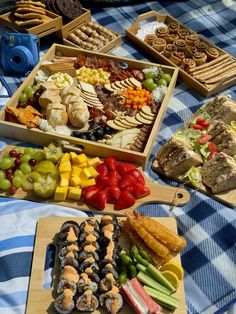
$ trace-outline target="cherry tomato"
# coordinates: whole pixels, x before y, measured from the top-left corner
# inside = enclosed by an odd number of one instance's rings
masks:
[[[201,135],[198,139],[198,140],[200,144],[204,144],[208,142],[211,138],[211,136],[207,134],[205,134]]]
[[[212,159],[216,154],[217,152],[217,146],[213,143],[209,143],[208,146],[209,152],[210,150],[210,155],[208,156],[208,160]]]
[[[197,130],[200,130],[201,131],[205,129],[204,127],[199,124],[193,124],[192,127]]]
[[[210,124],[211,123],[204,118],[199,118],[196,120],[196,124],[198,124],[204,127],[204,128],[208,128]]]

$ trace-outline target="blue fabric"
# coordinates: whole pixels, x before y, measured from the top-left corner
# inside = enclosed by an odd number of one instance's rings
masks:
[[[182,253],[182,261],[185,271],[185,286],[188,314],[204,314],[223,313],[231,305],[236,302],[236,211],[190,188],[185,188],[190,192],[191,198],[188,204],[180,208],[154,204],[144,205],[139,208],[140,212],[150,216],[171,216],[176,218],[180,235],[184,235],[187,241],[187,246]],[[32,254],[36,223],[39,218],[47,216],[86,216],[87,214],[75,209],[8,198],[0,198],[0,207],[0,314],[24,313],[26,301]],[[101,7],[92,8],[93,18],[102,24],[124,35],[126,30],[138,15],[151,10],[155,10],[163,14],[167,13],[172,15],[189,28],[205,36],[220,47],[236,57],[236,5],[234,0],[219,1],[215,0],[191,0],[187,1],[157,1],[129,5],[118,7]],[[156,152],[165,141],[201,106],[205,99],[179,80],[167,110],[159,133],[153,146],[152,153],[146,169],[146,174],[151,178],[161,184],[177,185],[178,184],[158,175],[151,170],[151,165]],[[7,94],[11,95],[25,78],[9,77],[0,72],[0,102],[0,106],[6,102]],[[123,45],[112,53],[143,60],[154,61],[123,37]],[[45,278],[44,287],[50,286],[50,263],[49,259],[45,265]],[[22,144],[13,140],[0,138],[0,150],[7,144]],[[43,52],[48,46],[48,41],[54,42],[54,37],[41,40]],[[224,92],[236,99],[236,85]],[[49,258],[53,254],[48,254]]]

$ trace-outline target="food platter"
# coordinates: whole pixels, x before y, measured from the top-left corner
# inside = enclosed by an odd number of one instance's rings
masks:
[[[157,203],[168,204],[178,206],[182,206],[189,201],[189,194],[186,190],[181,188],[177,188],[165,185],[160,185],[155,182],[147,177],[143,172],[141,168],[138,169],[144,174],[147,188],[150,188],[151,193],[143,198],[137,199],[134,205],[126,209],[119,210],[115,210],[113,204],[107,204],[104,210],[100,211],[84,202],[80,201],[71,200],[67,198],[65,201],[55,201],[51,198],[46,200],[37,196],[33,191],[26,191],[21,188],[17,189],[16,193],[10,196],[17,199],[31,200],[37,202],[41,202],[63,206],[75,208],[84,211],[93,211],[101,213],[112,213],[118,215],[124,215],[129,212],[132,212],[140,206],[149,203]],[[9,152],[10,149],[15,147],[10,146],[6,146],[1,153],[2,156],[5,152]],[[0,190],[0,196],[9,197],[9,194]]]
[[[52,304],[55,293],[54,287],[47,289],[42,288],[43,276],[47,247],[55,242],[55,235],[59,232],[61,225],[69,218],[57,217],[49,217],[45,218],[42,218],[38,221],[37,226],[34,250],[28,297],[27,303],[26,314],[40,314],[44,313],[55,314],[56,312],[53,308]],[[161,313],[166,314],[172,313],[177,314],[183,314],[187,313],[186,309],[185,300],[184,284],[182,280],[178,289],[174,296],[180,300],[180,307],[173,312],[163,309]],[[153,218],[175,232],[177,231],[175,218]],[[126,237],[122,234],[120,241],[122,248],[125,249],[129,247],[130,243]],[[124,314],[130,314],[135,312],[126,304],[119,313]],[[54,281],[58,273],[58,264],[55,264],[52,274],[52,280]],[[79,223],[87,219],[85,218],[73,218],[71,219]],[[100,309],[93,312],[95,314],[101,314],[106,312]],[[180,256],[179,254],[173,259],[181,264]],[[71,312],[76,314],[76,311]]]

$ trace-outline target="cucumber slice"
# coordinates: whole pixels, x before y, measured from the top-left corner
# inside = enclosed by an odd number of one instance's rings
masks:
[[[179,300],[169,295],[167,295],[148,286],[144,285],[144,290],[159,303],[160,302],[162,306],[167,307],[165,308],[172,309],[173,311],[173,307],[175,309],[179,307]]]
[[[147,271],[147,267],[146,267],[142,264],[141,263],[137,263],[136,266],[136,268],[140,271],[141,271],[146,274],[148,274]]]
[[[171,291],[162,285],[160,284],[152,278],[143,272],[141,271],[139,271],[137,277],[140,281],[141,282],[146,285],[167,295],[170,295],[171,293]]]
[[[153,278],[169,290],[171,291],[171,293],[175,292],[176,290],[175,288],[163,275],[154,265],[150,264],[149,264],[147,268],[147,270]]]

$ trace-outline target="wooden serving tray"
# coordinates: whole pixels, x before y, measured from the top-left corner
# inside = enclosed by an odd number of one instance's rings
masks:
[[[38,221],[35,242],[34,251],[31,274],[26,310],[26,314],[57,314],[53,307],[53,303],[55,295],[54,285],[52,288],[46,289],[42,288],[43,282],[43,277],[46,253],[48,246],[55,243],[55,236],[59,231],[62,224],[66,221],[71,219],[79,223],[87,219],[85,218],[57,217],[45,217],[47,218],[42,218]],[[185,294],[183,281],[181,281],[178,290],[173,296],[180,300],[180,307],[173,312],[164,309],[160,312],[163,314],[186,314]],[[177,232],[176,222],[174,218],[165,218],[167,217],[157,218],[152,217],[175,232]],[[123,249],[127,249],[130,245],[129,239],[122,234],[120,239],[120,243]],[[123,309],[118,313],[123,314],[134,314],[134,311],[125,303]],[[59,266],[56,261],[52,275],[52,280],[54,281],[58,274]],[[104,309],[98,308],[97,310],[91,313],[98,314],[108,313]],[[178,262],[181,263],[180,254],[173,258]],[[72,314],[79,313],[75,309]],[[99,216],[95,218],[99,220]]]
[[[46,146],[55,140],[68,142],[70,145],[70,149],[78,151],[78,148],[89,156],[107,157],[112,155],[117,157],[117,159],[138,164],[144,167],[147,163],[156,137],[161,125],[170,98],[174,90],[178,74],[178,68],[174,67],[161,65],[162,70],[171,74],[172,78],[157,115],[147,142],[143,152],[136,152],[131,150],[118,148],[107,145],[60,134],[53,132],[44,132],[39,129],[28,129],[26,126],[6,121],[4,108],[9,107],[17,107],[19,98],[23,90],[26,85],[32,85],[34,82],[34,78],[42,63],[47,60],[52,60],[55,55],[59,55],[69,57],[77,57],[80,52],[88,56],[106,58],[127,64],[130,69],[141,69],[157,65],[156,63],[144,62],[112,55],[89,51],[63,45],[53,44],[41,59],[38,64],[20,86],[2,110],[0,110],[0,132],[1,136],[14,139],[41,146]]]
[[[10,195],[10,197],[14,198],[19,199],[29,200],[41,203],[41,202],[46,203],[69,207],[75,208],[84,211],[90,211],[102,213],[112,213],[121,216],[133,211],[142,205],[150,203],[160,203],[172,205],[177,206],[182,206],[186,204],[189,200],[190,196],[186,190],[181,188],[177,188],[165,185],[160,185],[156,183],[152,180],[147,177],[143,172],[141,168],[138,169],[144,174],[146,185],[150,188],[151,194],[141,199],[137,199],[134,205],[126,209],[120,210],[114,210],[113,204],[107,204],[105,209],[102,211],[98,210],[91,206],[81,201],[76,201],[68,199],[65,201],[57,202],[52,199],[48,199],[46,200],[38,197],[34,192],[30,191],[25,191],[21,188],[17,189],[17,191],[14,195]],[[0,153],[3,154],[14,148],[13,146],[8,146]],[[0,197],[9,197],[8,193],[0,190]]]
[[[146,52],[156,60],[161,63],[166,64],[177,67],[175,64],[162,54],[158,52],[152,47],[136,36],[137,32],[140,27],[141,23],[147,20],[147,24],[151,19],[162,23],[168,24],[174,22],[180,23],[181,28],[187,29],[187,30],[192,32],[192,30],[187,28],[176,19],[169,15],[162,15],[155,11],[151,11],[140,15],[136,18],[134,23],[126,30],[126,35],[129,40]],[[235,84],[236,82],[236,73],[234,73],[228,77],[222,80],[213,88],[207,88],[206,86],[182,69],[180,68],[179,74],[181,79],[188,85],[202,95],[206,97],[220,92]],[[215,45],[203,36],[198,34],[198,37],[209,46],[217,49],[221,54],[227,54],[226,52]],[[236,59],[234,57],[233,59],[236,61]]]
[[[33,27],[27,28],[20,26],[19,26],[15,24],[11,21],[10,16],[13,12],[9,12],[2,15],[0,15],[0,24],[11,30],[15,32],[26,33],[37,35],[37,37],[41,38],[45,36],[55,32],[61,29],[62,27],[62,17],[56,14],[49,11],[45,10],[47,19],[43,24],[37,25]]]

